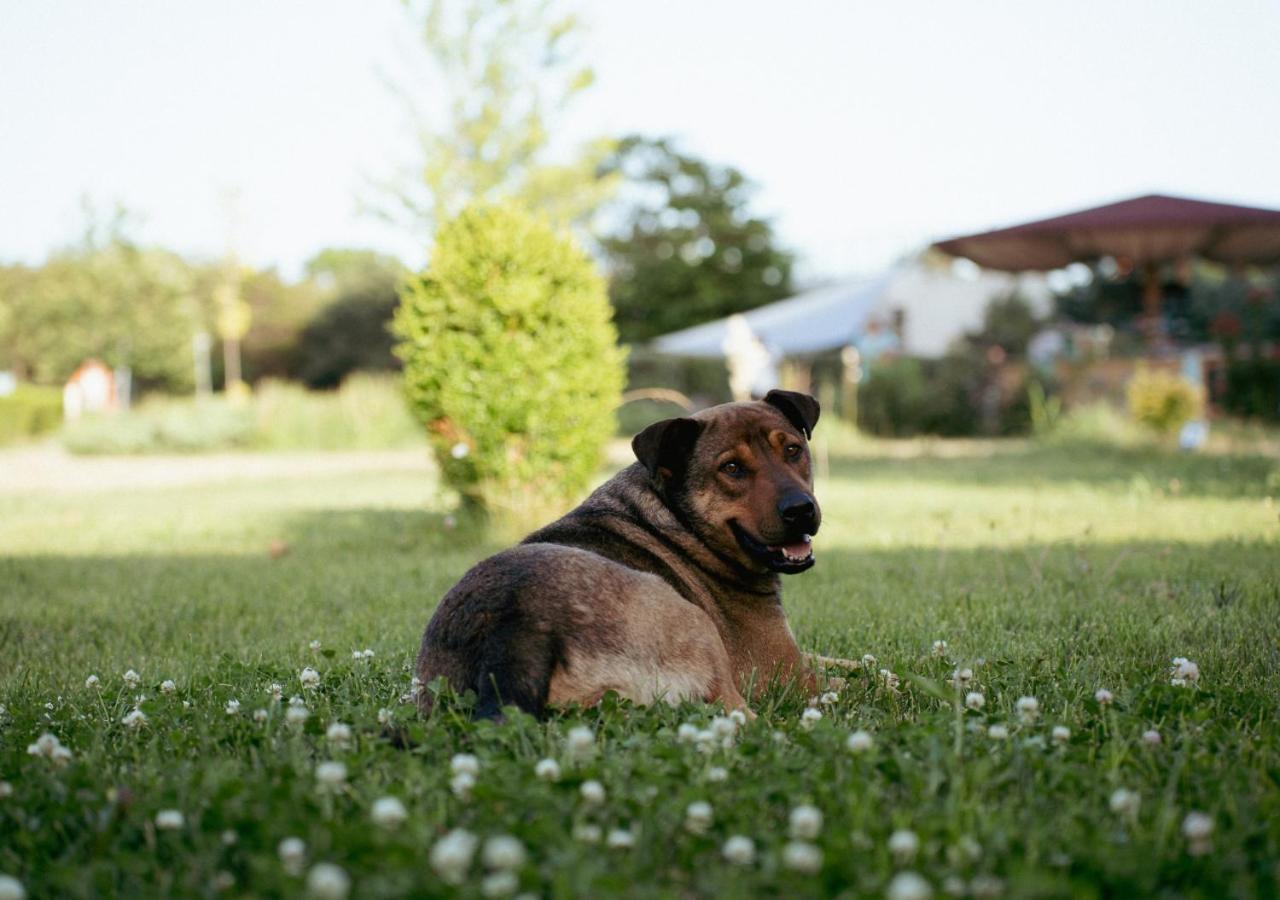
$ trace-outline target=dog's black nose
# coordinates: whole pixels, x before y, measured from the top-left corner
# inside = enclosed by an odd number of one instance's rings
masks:
[[[784,494],[778,502],[778,513],[783,522],[789,525],[810,525],[814,522],[816,511],[815,499],[804,491],[792,490]]]

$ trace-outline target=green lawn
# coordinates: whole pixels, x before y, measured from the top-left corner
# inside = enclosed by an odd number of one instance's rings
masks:
[[[421,723],[401,697],[410,687],[410,663],[433,604],[468,566],[497,547],[450,528],[429,475],[408,470],[305,474],[151,489],[0,493],[0,772],[1,873],[20,879],[30,896],[287,895],[325,887],[318,862],[340,865],[358,897],[512,892],[541,896],[879,896],[902,871],[921,875],[937,894],[1028,896],[1255,896],[1280,892],[1280,459],[1259,455],[1187,457],[1157,451],[939,444],[940,456],[915,456],[877,445],[833,456],[819,491],[825,514],[816,569],[786,582],[786,602],[801,646],[840,656],[876,658],[805,728],[806,697],[771,696],[726,748],[678,740],[681,722],[708,728],[717,710],[696,706],[643,710],[616,703],[548,721],[474,725],[453,714]],[[449,829],[519,838],[527,855],[476,852],[457,888],[445,884],[430,852]],[[790,811],[809,803],[822,811],[822,827],[787,852]],[[475,754],[480,768],[468,798],[451,791],[453,754]],[[956,668],[971,668],[982,711],[964,711],[948,679]],[[564,747],[568,729],[584,723],[594,730],[594,754],[575,765]],[[370,809],[384,795],[400,798],[409,816],[399,825],[376,825]],[[1201,673],[1195,687],[1170,685],[1171,658],[1193,659]],[[382,708],[407,728],[415,746],[401,750],[383,737]],[[47,731],[72,754],[64,764],[27,751]],[[750,861],[727,862],[723,847],[736,834],[755,842]],[[330,759],[346,763],[345,782],[323,787],[315,766]],[[306,842],[300,876],[277,852],[290,836]],[[697,834],[684,825],[688,805],[708,801],[712,820]],[[1207,814],[1212,833],[1189,841],[1183,825],[1190,812]],[[546,756],[561,762],[559,782],[537,780],[533,766]],[[305,697],[305,725],[284,720],[292,694]],[[857,754],[845,747],[851,731],[869,731],[874,746]],[[1039,715],[1024,723],[1015,708],[1019,696],[1037,697]],[[603,784],[605,801],[592,805],[578,788],[587,779]],[[351,726],[346,746],[325,736],[334,721]],[[179,828],[156,827],[160,810],[180,811]],[[123,723],[141,693],[145,725]],[[304,691],[298,673],[311,665],[321,684]],[[900,676],[898,690],[885,688],[881,667]],[[290,549],[278,559],[267,552],[277,539]]]

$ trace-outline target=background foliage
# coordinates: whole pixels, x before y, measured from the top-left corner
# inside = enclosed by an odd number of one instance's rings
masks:
[[[396,320],[408,397],[424,424],[443,476],[470,504],[507,519],[536,520],[565,507],[584,489],[601,462],[604,445],[614,430],[614,414],[623,384],[623,355],[617,345],[603,282],[582,250],[543,222],[511,206],[472,206],[438,233],[429,269],[408,284]]]

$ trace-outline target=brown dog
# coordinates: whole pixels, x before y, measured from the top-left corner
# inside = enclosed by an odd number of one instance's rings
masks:
[[[757,690],[773,679],[797,681],[810,692],[815,680],[789,629],[781,604],[779,574],[800,573],[815,564],[809,541],[820,525],[807,440],[819,417],[819,403],[808,395],[772,390],[762,402],[722,404],[690,416],[655,423],[636,436],[632,445],[638,461],[601,486],[580,507],[511,548],[476,565],[444,598],[426,628],[416,668],[424,683],[442,675],[454,690],[476,692],[476,716],[497,717],[505,704],[540,716],[548,705],[595,704],[609,689],[640,703],[701,699],[744,708],[743,690]],[[429,712],[433,697],[422,691],[422,709]]]

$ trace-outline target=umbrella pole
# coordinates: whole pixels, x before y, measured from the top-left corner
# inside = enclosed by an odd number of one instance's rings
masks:
[[[1146,340],[1149,346],[1156,344],[1161,337],[1161,291],[1157,263],[1149,262],[1143,265],[1142,288],[1142,297],[1145,332]]]

